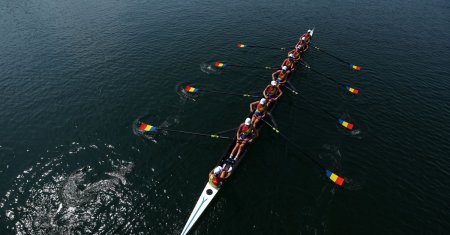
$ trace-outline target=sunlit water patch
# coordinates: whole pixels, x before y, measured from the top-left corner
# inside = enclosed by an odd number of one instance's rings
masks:
[[[114,146],[109,144],[98,145],[94,144],[83,146],[78,143],[74,142],[67,146],[61,145],[43,155],[40,160],[32,165],[17,176],[10,188],[3,197],[0,205],[3,210],[8,221],[8,229],[19,234],[68,233],[90,233],[101,230],[102,226],[109,224],[113,221],[120,222],[128,207],[132,204],[134,199],[133,195],[137,193],[127,179],[134,166],[133,162],[121,160]],[[86,160],[85,156],[92,156]]]

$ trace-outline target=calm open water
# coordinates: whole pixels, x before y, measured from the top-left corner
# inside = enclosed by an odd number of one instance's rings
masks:
[[[312,72],[302,70],[296,73],[292,82],[303,96],[297,97],[286,93],[273,114],[281,130],[317,160],[347,179],[343,189],[333,185],[316,166],[291,145],[265,128],[230,181],[200,219],[192,234],[447,234],[450,227],[450,92],[450,2],[445,0],[417,1],[382,0],[378,1],[277,1],[259,0],[243,1],[79,0],[3,0],[0,6],[0,234],[138,234],[179,234],[207,180],[207,174],[228,147],[228,141],[171,133],[157,139],[157,144],[134,134],[133,125],[140,120],[177,129],[210,133],[236,127],[242,122],[253,99],[204,93],[195,100],[186,99],[179,91],[182,86],[190,84],[201,88],[242,92],[261,92],[270,79],[270,72],[265,70],[231,69],[220,74],[210,73],[202,68],[211,61],[222,60],[230,63],[268,66],[281,64],[286,52],[234,48],[235,42],[282,47],[294,45],[299,35],[312,26],[316,27],[314,43],[328,51],[363,67],[362,72],[353,72],[320,52],[310,50],[305,58],[314,68],[340,81],[360,88],[360,95],[352,98],[344,89]],[[315,105],[349,119],[357,125],[352,133],[345,131]]]

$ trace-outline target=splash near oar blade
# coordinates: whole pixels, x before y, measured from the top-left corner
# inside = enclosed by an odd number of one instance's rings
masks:
[[[222,68],[226,66],[226,64],[219,62],[215,62],[214,65],[215,67]]]
[[[347,122],[342,119],[339,119],[338,121],[340,125],[341,125],[349,130],[352,130],[354,126],[352,123]]]
[[[155,132],[157,128],[148,124],[144,123],[141,123],[139,127],[139,130],[146,132]]]
[[[241,43],[237,43],[236,46],[238,48],[245,48],[246,46],[246,45]]]
[[[353,70],[360,71],[361,70],[361,66],[354,65],[350,64],[350,66]]]
[[[359,90],[355,88],[349,87],[351,86],[346,86],[346,89],[351,93],[357,95],[359,92]]]
[[[192,93],[197,93],[199,90],[200,89],[189,86],[187,86],[183,89],[187,92]]]
[[[340,177],[332,172],[328,170],[326,170],[326,176],[335,183],[340,186],[342,186],[343,182],[344,182],[344,178]]]

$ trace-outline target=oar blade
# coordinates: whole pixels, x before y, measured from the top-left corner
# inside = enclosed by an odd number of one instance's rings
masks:
[[[140,130],[144,132],[154,132],[158,129],[156,127],[142,122],[141,123],[139,127],[139,131]]]
[[[359,90],[355,88],[348,86],[346,86],[346,89],[351,93],[355,95],[357,95],[359,92]]]
[[[352,130],[354,126],[353,124],[346,121],[342,119],[338,119],[338,123],[344,127],[349,130]]]
[[[184,89],[185,92],[192,93],[198,93],[199,89],[197,88],[192,87],[188,85],[188,87],[187,85]]]
[[[236,46],[238,48],[244,48],[248,46],[246,45],[241,43],[237,43]]]
[[[336,184],[340,186],[344,183],[344,178],[341,177],[328,170],[326,170],[326,176],[332,181]]]
[[[350,66],[353,70],[360,71],[361,70],[361,66],[357,66],[357,65],[350,64]]]
[[[214,65],[215,67],[222,68],[226,66],[227,65],[221,62],[215,62]]]

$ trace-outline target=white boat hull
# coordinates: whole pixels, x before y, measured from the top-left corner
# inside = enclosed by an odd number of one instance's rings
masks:
[[[194,225],[198,219],[202,214],[216,195],[218,193],[219,189],[214,187],[208,182],[205,187],[194,208],[187,222],[184,227],[182,232],[181,235],[186,235]]]

